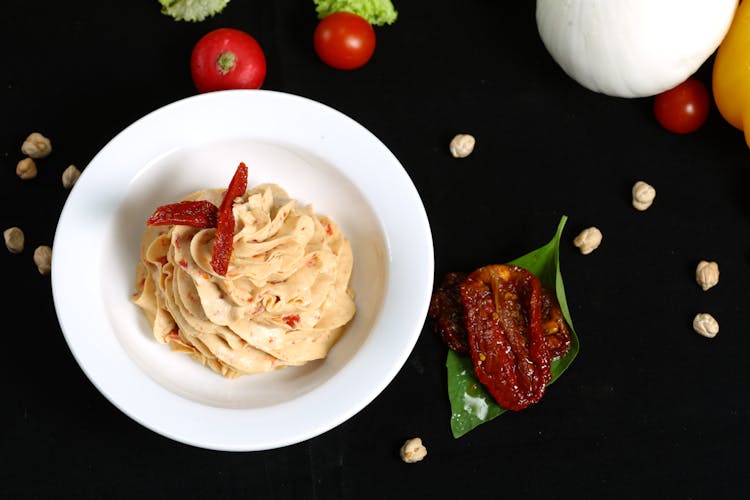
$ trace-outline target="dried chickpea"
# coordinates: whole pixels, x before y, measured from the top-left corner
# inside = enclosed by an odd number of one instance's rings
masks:
[[[696,268],[695,276],[697,284],[705,291],[718,284],[720,274],[718,264],[712,261],[700,261]]]
[[[468,156],[473,152],[476,142],[474,137],[469,134],[457,134],[451,141],[449,147],[451,153],[454,158],[464,158]]]
[[[25,237],[23,232],[20,228],[16,227],[12,227],[4,230],[4,238],[7,249],[12,253],[19,253],[23,251],[25,242]]]
[[[713,338],[719,333],[719,326],[718,322],[711,314],[705,313],[699,313],[694,317],[693,324],[693,328],[696,333],[708,338]]]
[[[37,159],[47,157],[51,152],[52,148],[50,140],[40,133],[34,132],[27,137],[23,143],[21,149],[23,153],[32,158]]]
[[[407,463],[414,463],[423,460],[427,454],[427,450],[419,437],[407,440],[400,449],[400,456],[403,461]]]
[[[586,255],[592,252],[600,246],[602,239],[602,232],[596,227],[592,226],[580,232],[573,242],[575,246],[579,248],[581,254]]]
[[[17,176],[24,180],[34,179],[37,175],[37,168],[33,158],[27,157],[18,162],[16,168],[16,172]]]
[[[62,183],[65,188],[68,189],[72,188],[82,173],[79,170],[76,166],[71,164],[63,171],[62,178]]]
[[[655,199],[656,193],[655,188],[644,181],[637,181],[632,188],[632,203],[633,207],[640,211],[644,211],[650,207]]]
[[[45,275],[49,274],[51,270],[51,265],[52,251],[51,247],[45,245],[41,245],[36,248],[33,255],[33,259],[37,267],[40,274]]]

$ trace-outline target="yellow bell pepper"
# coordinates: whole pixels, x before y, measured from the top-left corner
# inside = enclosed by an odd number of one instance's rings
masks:
[[[717,51],[713,66],[712,85],[714,100],[720,113],[726,121],[736,128],[744,132],[746,141],[750,147],[750,0],[745,0],[740,2],[729,29]]]

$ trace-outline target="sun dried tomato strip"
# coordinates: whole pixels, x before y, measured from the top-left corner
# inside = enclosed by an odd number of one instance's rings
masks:
[[[247,186],[248,171],[246,165],[241,162],[238,166],[225,194],[218,212],[218,221],[212,249],[211,267],[218,274],[222,276],[226,275],[233,247],[233,241],[235,226],[233,210],[234,199],[245,193]]]
[[[460,285],[468,275],[463,272],[448,272],[433,293],[429,307],[428,316],[432,322],[433,330],[440,335],[443,342],[450,349],[463,354],[469,353],[468,334],[465,324],[465,312],[460,293]],[[563,315],[554,291],[543,287],[541,292],[542,304],[542,331],[552,360],[562,357],[569,351],[571,343],[571,334]]]
[[[459,272],[451,272],[446,274],[432,296],[427,316],[432,320],[434,330],[440,335],[444,343],[451,349],[460,353],[469,353],[468,336],[465,324],[465,316],[464,307],[461,301],[460,285],[467,276],[467,273]]]
[[[185,225],[200,228],[205,228],[216,227],[218,218],[218,209],[212,202],[205,200],[199,200],[195,201],[183,201],[171,204],[159,206],[145,223],[150,226],[169,225]]]
[[[519,267],[503,265],[491,265],[480,268],[469,275],[460,286],[462,300],[465,310],[470,352],[478,380],[484,385],[500,406],[515,411],[523,409],[540,400],[551,377],[549,351],[542,331],[542,312],[541,283],[533,274]]]
[[[571,334],[563,315],[557,299],[552,291],[542,288],[542,329],[546,343],[548,347],[551,360],[564,356],[569,351],[571,343]]]

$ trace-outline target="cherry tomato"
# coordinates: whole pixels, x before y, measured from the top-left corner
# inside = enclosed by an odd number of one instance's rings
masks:
[[[219,28],[204,35],[195,45],[192,52],[190,62],[192,79],[197,90],[201,93],[219,90],[236,89],[255,89],[260,88],[265,79],[267,69],[265,55],[259,43],[249,34],[240,30],[229,28]]]
[[[701,127],[706,121],[710,108],[711,103],[708,89],[703,82],[694,77],[690,77],[684,82],[673,88],[655,96],[654,101],[654,113],[657,120],[664,128],[672,132],[683,134],[693,132]]]
[[[320,20],[314,32],[314,49],[321,60],[328,65],[336,69],[349,70],[359,68],[368,62],[374,53],[376,42],[374,29],[368,21],[358,15],[343,11],[330,14]]]

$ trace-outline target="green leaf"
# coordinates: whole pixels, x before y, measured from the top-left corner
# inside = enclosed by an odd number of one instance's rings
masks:
[[[158,0],[162,7],[161,13],[170,16],[179,21],[196,22],[200,22],[221,12],[231,0]]]
[[[470,356],[459,354],[449,349],[446,364],[448,375],[448,393],[451,406],[451,419],[450,424],[453,435],[456,439],[483,423],[493,419],[507,410],[499,406],[481,383],[475,378],[473,364]]]
[[[398,14],[390,0],[313,0],[316,5],[316,11],[319,19],[337,11],[347,11],[358,15],[367,20],[370,24],[375,25],[393,24],[396,21]]]
[[[448,385],[448,392],[451,408],[451,429],[454,437],[458,438],[480,425],[497,417],[507,410],[499,406],[476,377],[470,356],[459,354],[449,349],[446,362]],[[547,289],[554,288],[564,317],[571,331],[571,345],[568,354],[551,362],[551,384],[571,365],[579,350],[579,341],[573,325],[567,303],[560,269],[559,256],[560,241],[567,217],[563,215],[553,238],[549,243],[507,263],[521,267],[536,275]]]

